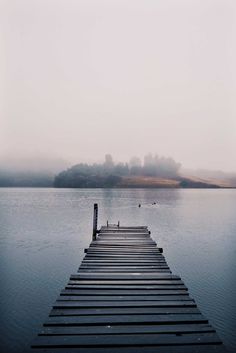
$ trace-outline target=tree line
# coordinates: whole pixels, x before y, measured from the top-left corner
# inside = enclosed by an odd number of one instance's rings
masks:
[[[180,163],[175,162],[172,158],[160,157],[156,155],[149,154],[144,157],[143,161],[137,157],[132,157],[128,163],[115,163],[111,155],[107,154],[103,163],[95,163],[90,165],[88,164],[82,163],[75,165],[68,169],[63,171],[56,176],[54,182],[54,187],[68,187],[72,188],[81,187],[90,188],[95,187],[99,188],[104,187],[116,187],[124,176],[143,176],[167,178],[174,178],[178,177],[178,173],[181,166]]]

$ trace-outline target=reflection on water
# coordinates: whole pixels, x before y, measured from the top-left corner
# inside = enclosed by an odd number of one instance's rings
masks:
[[[84,255],[83,250],[91,242],[92,226],[92,209],[95,202],[99,203],[99,223],[103,224],[108,220],[112,223],[120,222],[126,225],[148,225],[152,232],[152,236],[164,250],[164,254],[174,273],[181,275],[200,308],[217,330],[220,336],[233,352],[236,348],[236,337],[234,330],[236,323],[236,286],[235,282],[236,264],[236,244],[235,240],[236,232],[236,190],[230,190],[124,189],[60,189],[0,189],[0,229],[1,303],[3,303],[1,310],[1,352],[27,352],[31,341],[40,328],[60,290],[64,287],[70,274],[76,271],[81,260]],[[140,202],[141,208],[137,207]]]

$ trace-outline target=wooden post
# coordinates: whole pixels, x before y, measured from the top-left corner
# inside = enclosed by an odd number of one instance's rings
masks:
[[[94,204],[94,208],[93,221],[93,233],[92,240],[96,240],[97,228],[98,212],[98,204]]]

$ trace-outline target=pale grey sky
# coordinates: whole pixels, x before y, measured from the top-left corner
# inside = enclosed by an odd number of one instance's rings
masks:
[[[5,157],[40,156],[63,158],[73,163],[83,161],[100,161],[107,152],[111,153],[115,160],[125,161],[134,155],[142,156],[149,152],[172,157],[187,167],[194,168],[222,169],[228,171],[236,171],[236,0],[48,0],[0,0],[0,159]]]

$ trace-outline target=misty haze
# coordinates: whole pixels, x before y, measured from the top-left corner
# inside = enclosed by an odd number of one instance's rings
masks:
[[[63,159],[70,165],[81,163],[100,163],[106,153],[110,153],[116,161],[125,162],[133,156],[142,157],[150,152],[173,158],[186,168],[195,169],[220,170],[228,172],[236,172],[234,153],[236,149],[236,112],[235,93],[236,71],[235,15],[236,5],[234,1],[228,0],[187,1],[161,0],[157,1],[149,0],[110,1],[106,0],[55,1],[1,0],[0,5],[1,50],[0,61],[0,166],[6,159]]]
[[[236,0],[0,0],[0,304],[0,353],[67,352],[146,353],[151,352],[220,353],[236,351],[235,261],[236,207]]]
[[[70,166],[69,163],[62,159],[43,158],[13,159],[10,158],[5,160],[0,169],[0,187],[42,187],[77,188],[109,188],[113,187],[150,188],[179,188],[183,187],[188,188],[232,188],[236,187],[236,173],[200,169],[198,170],[192,170],[184,168],[172,158],[149,153],[142,159],[136,156],[132,157],[128,162],[114,162],[113,157],[109,154],[105,154],[105,161],[100,163],[80,163]]]

